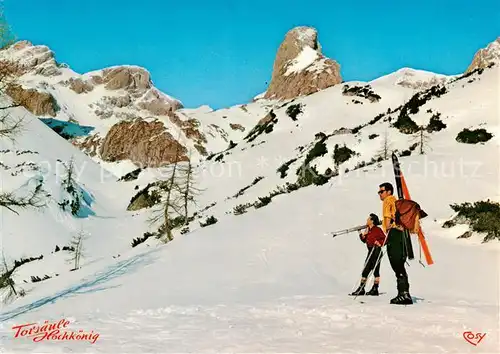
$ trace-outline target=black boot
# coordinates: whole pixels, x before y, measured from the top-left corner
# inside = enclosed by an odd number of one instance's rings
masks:
[[[365,288],[365,283],[362,282],[356,290],[350,294],[348,295],[355,296],[365,295],[365,291],[364,286]]]
[[[370,291],[367,292],[366,295],[374,296],[378,296],[379,295],[378,288],[378,283],[374,283],[373,286]]]
[[[390,301],[391,304],[406,305],[413,304],[413,301],[409,292],[404,291]]]
[[[389,302],[392,304],[397,304],[406,305],[413,304],[413,301],[409,292],[409,283],[407,277],[398,277],[397,281],[398,295]]]

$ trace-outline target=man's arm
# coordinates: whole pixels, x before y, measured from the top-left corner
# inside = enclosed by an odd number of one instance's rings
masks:
[[[388,232],[391,226],[391,222],[392,218],[390,217],[384,217],[384,220],[383,220],[386,232]]]

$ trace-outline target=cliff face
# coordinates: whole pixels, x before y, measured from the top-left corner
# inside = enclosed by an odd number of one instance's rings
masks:
[[[187,149],[178,142],[171,134],[166,131],[163,123],[159,121],[147,122],[143,120],[139,120],[132,122],[122,122],[114,125],[107,134],[102,143],[100,149],[100,155],[103,160],[111,162],[123,160],[129,160],[141,167],[161,167],[175,162],[188,160],[186,155]]]
[[[478,68],[484,68],[494,63],[500,63],[500,36],[496,40],[491,43],[485,48],[478,50],[474,56],[472,62],[464,73],[468,73]]]
[[[298,27],[289,31],[286,35],[278,50],[273,69],[272,78],[269,87],[263,98],[274,99],[289,99],[310,94],[342,82],[340,71],[340,67],[338,63],[322,55],[317,32],[314,28],[308,27]]]

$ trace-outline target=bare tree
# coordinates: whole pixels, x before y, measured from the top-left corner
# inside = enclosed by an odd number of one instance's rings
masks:
[[[2,300],[3,304],[7,302],[11,299],[17,296],[24,296],[25,294],[23,289],[17,290],[14,281],[12,278],[16,271],[19,266],[20,265],[15,263],[12,267],[9,267],[6,260],[5,256],[2,252],[2,262],[0,270],[0,289],[6,291],[6,293]]]
[[[74,264],[74,268],[71,270],[76,270],[80,268],[80,261],[82,256],[84,256],[84,246],[83,242],[87,239],[89,235],[83,230],[81,230],[76,234],[75,234],[70,242],[71,252],[72,256],[71,257],[68,261]]]
[[[190,150],[189,157],[187,164],[177,166],[179,174],[175,186],[181,196],[181,200],[183,209],[183,215],[184,221],[183,226],[186,226],[188,223],[188,208],[190,203],[196,206],[197,205],[196,198],[198,196],[204,191],[196,186],[197,182],[194,176],[194,169],[192,163],[192,155]]]
[[[16,195],[12,192],[0,192],[0,207],[4,207],[18,215],[20,215],[16,209],[20,210],[22,209],[33,208],[38,209],[43,207],[46,205],[46,201],[47,193],[43,189],[41,180],[37,185],[29,194],[24,196]]]
[[[422,155],[424,154],[426,149],[427,149],[430,138],[429,134],[426,132],[426,128],[423,126],[419,126],[419,131],[413,134],[413,142],[418,144],[419,148],[419,154]]]
[[[168,180],[158,180],[156,183],[160,190],[166,192],[162,197],[159,208],[154,211],[152,216],[149,220],[150,224],[154,224],[161,220],[163,221],[162,226],[160,229],[160,239],[164,242],[168,242],[173,240],[171,217],[171,211],[179,215],[182,215],[182,199],[177,185],[178,169],[178,165],[180,154],[180,145],[176,143],[176,149],[173,157],[174,161],[168,168],[169,177]]]
[[[389,132],[385,131],[381,146],[378,152],[377,153],[377,157],[381,157],[382,159],[387,160],[391,154],[392,152],[392,145],[389,139],[388,133]]]
[[[9,210],[17,214],[19,209],[25,209],[30,207],[39,208],[45,206],[44,199],[46,195],[42,188],[42,183],[40,180],[35,189],[26,195],[22,195],[12,192],[0,192],[0,207],[4,207]],[[0,139],[8,139],[15,143],[16,137],[23,131],[23,119],[16,119],[11,116],[9,109],[19,106],[15,104],[5,104],[0,106]],[[0,95],[5,96],[5,90],[8,85],[15,81],[16,77],[16,68],[8,62],[2,61],[0,64]],[[14,37],[3,14],[3,10],[0,8],[0,45],[3,47],[12,41]]]

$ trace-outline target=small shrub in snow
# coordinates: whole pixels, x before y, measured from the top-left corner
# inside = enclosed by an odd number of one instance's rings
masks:
[[[255,126],[244,139],[247,139],[248,142],[252,142],[254,140],[260,135],[265,132],[265,133],[269,133],[272,132],[274,124],[278,123],[278,119],[275,113],[271,110],[268,115],[269,116],[266,116],[263,123],[260,123]]]
[[[314,147],[309,151],[304,162],[305,165],[309,164],[311,161],[318,157],[320,157],[324,155],[328,152],[326,145],[324,142],[326,138],[325,138],[315,143]]]
[[[271,201],[272,200],[271,197],[267,196],[263,197],[259,197],[259,201],[255,202],[254,205],[255,208],[260,208],[265,206],[268,205]]]
[[[215,217],[213,216],[211,216],[206,219],[205,223],[200,223],[201,228],[202,227],[205,227],[211,225],[212,225],[218,222],[218,219]]]
[[[123,181],[127,182],[129,181],[136,180],[142,170],[141,168],[138,168],[126,174],[117,180],[119,181]]]
[[[176,228],[185,224],[186,218],[182,215],[180,215],[170,220],[170,226],[172,229]]]
[[[385,114],[383,113],[380,114],[375,117],[370,121],[369,122],[369,123],[367,124],[372,125],[376,123],[382,118],[383,118]]]
[[[371,140],[379,136],[378,134],[370,134],[368,138]]]
[[[432,132],[436,132],[446,128],[447,127],[440,119],[440,113],[436,113],[438,114],[434,114],[430,119],[429,123],[426,128],[427,132],[432,133]]]
[[[468,202],[460,204],[453,204],[449,206],[458,213],[457,218],[462,218],[467,220],[473,231],[486,234],[482,242],[486,242],[495,239],[500,240],[500,204],[497,202],[488,201],[478,201],[473,204]]]
[[[145,208],[150,208],[157,204],[161,202],[161,196],[157,187],[159,187],[159,184],[155,182],[149,183],[146,187],[134,195],[131,199],[129,204],[127,208],[128,211],[134,211],[139,210]]]
[[[315,134],[315,139],[318,139],[323,140],[327,138],[327,136],[324,132],[320,132]]]
[[[278,171],[276,172],[280,173],[280,178],[284,178],[288,175],[286,174],[289,168],[289,166],[297,160],[298,159],[294,158],[286,162],[276,170]]]
[[[319,174],[314,166],[306,165],[302,165],[297,172],[299,177],[297,183],[300,187],[304,187],[308,186],[312,184],[319,185],[325,184],[329,178],[323,175]]]
[[[417,147],[419,144],[417,141],[416,143],[412,144],[409,148],[410,151],[414,151]]]
[[[214,161],[219,162],[221,162],[223,159],[224,154],[221,153],[221,154],[214,159]]]
[[[263,176],[259,176],[254,179],[254,180],[250,185],[243,188],[236,193],[233,197],[234,198],[236,198],[244,194],[244,192],[265,178]]]
[[[41,278],[37,276],[31,276],[31,279],[32,283],[40,282],[51,278],[50,276],[46,275],[42,278]]]
[[[412,134],[416,133],[419,129],[418,125],[409,117],[408,113],[406,108],[405,108],[401,110],[396,122],[393,123],[393,126],[398,129],[401,133],[406,134]]]
[[[409,150],[403,150],[400,155],[402,157],[406,156],[410,156],[411,155],[411,151]]]
[[[43,259],[43,255],[38,256],[40,257],[21,258],[20,260],[16,260],[14,261],[14,265],[15,267],[19,267],[23,265],[24,264],[34,261],[38,260],[42,260]]]
[[[253,204],[249,203],[245,203],[247,204],[242,204],[238,205],[233,208],[233,214],[236,215],[240,215],[245,213],[248,208]]]
[[[356,134],[364,127],[360,125],[356,127],[351,130],[351,133],[354,134]]]
[[[342,93],[346,96],[356,96],[368,99],[371,103],[376,102],[380,100],[382,96],[380,96],[373,91],[370,85],[349,87],[349,85],[345,85],[344,84]]]
[[[345,162],[350,159],[354,154],[355,156],[355,151],[354,151],[350,149],[344,144],[343,148],[338,146],[340,145],[336,144],[334,148],[334,151],[333,158],[336,165],[339,165]]]
[[[480,143],[481,142],[485,142],[491,139],[493,136],[491,133],[487,132],[484,128],[472,130],[465,128],[457,135],[456,140],[457,141],[461,143],[474,144]]]
[[[143,235],[143,237],[135,238],[133,240],[131,245],[133,248],[143,243],[149,238],[156,235],[156,234],[148,232],[145,232]]]
[[[293,121],[296,121],[299,114],[303,113],[302,108],[302,104],[295,104],[291,105],[287,108],[286,113]]]

